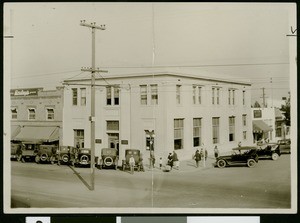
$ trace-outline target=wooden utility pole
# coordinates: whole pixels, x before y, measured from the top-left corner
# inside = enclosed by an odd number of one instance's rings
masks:
[[[265,90],[264,86],[262,89],[263,93],[262,97],[263,101],[263,107],[266,108],[265,98],[266,98]]]
[[[91,125],[91,142],[90,140],[91,146],[91,161],[90,165],[91,173],[91,185],[90,190],[94,190],[94,179],[95,173],[94,175],[95,169],[95,72],[100,72],[100,70],[99,69],[95,70],[95,29],[106,30],[105,25],[103,25],[97,26],[95,22],[90,24],[86,23],[85,24],[85,20],[81,20],[80,23],[81,26],[86,26],[84,27],[92,28],[92,67],[90,68],[83,68],[80,70],[85,71],[90,71],[91,73],[91,115],[89,121],[90,119]]]

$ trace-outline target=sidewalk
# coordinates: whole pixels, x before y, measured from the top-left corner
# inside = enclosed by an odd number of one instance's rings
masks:
[[[205,162],[205,167],[202,159],[199,163],[199,167],[197,169],[196,165],[196,161],[192,159],[184,160],[180,161],[179,170],[175,167],[173,166],[172,170],[182,172],[187,172],[197,170],[202,170],[214,168],[215,158],[213,157],[207,157],[207,159]],[[157,172],[162,171],[163,173],[166,168],[164,163],[161,169],[160,169],[158,163],[155,163],[155,167],[151,169],[149,163],[145,163],[144,166],[145,172],[153,171]]]

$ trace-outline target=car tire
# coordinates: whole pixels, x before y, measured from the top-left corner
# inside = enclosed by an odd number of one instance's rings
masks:
[[[251,168],[255,166],[256,165],[256,161],[253,159],[249,159],[247,162],[247,166]]]
[[[276,153],[273,153],[272,156],[272,160],[274,160],[274,161],[278,159],[279,157],[280,156]]]
[[[217,165],[219,168],[223,168],[226,167],[226,161],[223,159],[221,159],[217,161]]]
[[[113,158],[108,156],[109,157],[106,157],[103,161],[105,165],[105,166],[109,166],[113,165]]]

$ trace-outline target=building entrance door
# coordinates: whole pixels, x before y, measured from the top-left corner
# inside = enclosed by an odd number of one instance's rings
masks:
[[[119,155],[119,133],[107,133],[108,135],[108,146],[109,148],[113,148],[117,149],[118,152],[117,152]]]

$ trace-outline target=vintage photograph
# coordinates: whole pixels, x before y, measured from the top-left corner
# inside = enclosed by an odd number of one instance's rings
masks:
[[[77,3],[4,3],[4,143],[3,147],[4,191],[4,213],[297,213],[297,201],[297,35],[296,4],[290,3]]]

